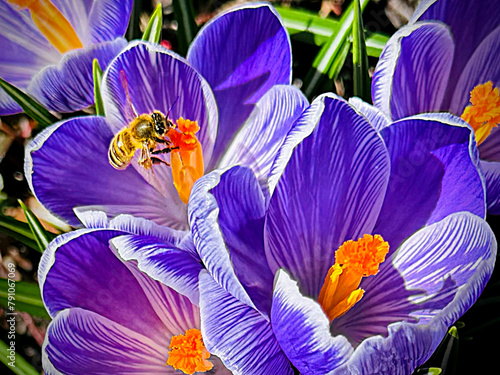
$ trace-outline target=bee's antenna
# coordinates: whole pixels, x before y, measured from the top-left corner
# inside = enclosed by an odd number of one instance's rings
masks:
[[[130,107],[132,117],[138,117],[137,111],[133,105],[131,98],[130,99],[129,88],[128,83],[124,70],[120,70],[120,79],[123,89],[124,89],[127,101]]]
[[[177,96],[177,97],[171,106],[166,115],[166,119],[168,119],[168,117],[172,109],[177,102],[180,97],[181,96]]]

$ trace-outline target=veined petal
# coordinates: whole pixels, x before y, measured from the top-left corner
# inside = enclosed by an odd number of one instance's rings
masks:
[[[486,190],[487,210],[489,214],[496,215],[500,215],[500,162],[496,161],[488,161],[482,160],[480,163],[482,172],[484,177],[486,186]]]
[[[89,15],[88,24],[89,31],[91,35],[91,39],[93,43],[97,43],[113,39],[124,36],[127,29],[129,19],[133,4],[133,0],[101,0],[99,1],[94,1]]]
[[[257,103],[253,111],[224,154],[217,168],[222,168],[238,164],[249,166],[254,172],[259,180],[266,180],[277,153],[285,138],[295,121],[307,107],[308,101],[301,92],[293,86],[277,85],[270,89]]]
[[[147,337],[94,312],[79,308],[72,308],[61,311],[50,324],[47,330],[43,347],[43,366],[50,373],[79,374],[83,373],[88,374],[120,374],[124,373],[135,374],[176,374],[173,369],[168,369],[165,364],[168,353],[168,346],[162,346]]]
[[[91,44],[91,40],[88,29],[89,19],[89,14],[95,4],[104,1],[102,0],[95,1],[91,0],[50,0],[69,22],[84,46],[87,46]],[[111,38],[106,40],[111,40],[115,38]],[[125,34],[121,34],[120,37]]]
[[[478,168],[477,152],[471,130],[461,119],[448,114],[430,114],[417,116],[398,121],[381,131],[391,158],[391,176],[384,203],[374,233],[381,234],[391,247],[391,252],[395,250],[403,240],[423,226],[440,220],[452,213],[460,211],[468,211],[484,218],[485,206],[483,184]]]
[[[494,266],[496,251],[496,240],[488,224],[482,219],[465,211],[447,216],[446,218],[419,231],[409,238],[398,250],[393,260],[394,266],[404,279],[407,289],[418,290],[424,294],[413,296],[412,302],[419,304],[441,293],[446,278],[451,278],[458,290],[468,284],[473,276],[480,273],[483,268],[490,270],[482,276],[482,281],[473,293],[474,297],[461,300],[459,310],[452,317],[448,317],[445,324],[450,325],[470,307],[481,292],[489,278]],[[435,306],[434,311],[425,310],[421,318],[418,313],[412,314],[420,319],[420,324],[424,324],[438,312],[447,306]]]
[[[454,44],[451,34],[444,24],[426,22],[404,27],[394,34],[386,45],[375,70],[372,83],[372,96],[374,105],[395,120],[420,113],[439,111],[447,86],[454,53]]]
[[[202,322],[202,333],[205,345],[210,352],[221,358],[225,365],[229,369],[236,375],[273,375],[277,374],[284,375],[292,375],[293,371],[287,359],[276,340],[270,323],[255,309],[243,303],[224,290],[207,272],[201,272],[200,277],[200,310]]]
[[[185,225],[185,213],[176,209],[171,199],[161,194],[132,168],[121,171],[115,170],[108,161],[108,148],[113,135],[103,117],[90,117],[75,118],[55,124],[37,136],[27,148],[25,162],[25,174],[32,190],[42,204],[56,215],[62,217],[72,225],[78,225],[79,222],[72,211],[74,206],[92,206],[113,216],[120,213],[128,213],[154,220],[158,223],[177,227]]]
[[[271,306],[272,287],[274,278],[268,265],[264,249],[264,218],[265,214],[264,197],[258,182],[251,170],[243,167],[234,167],[221,174],[219,183],[210,190],[218,205],[219,213],[217,220],[235,273],[239,280],[258,309],[265,314],[269,314]]]
[[[391,121],[386,114],[376,107],[365,102],[359,98],[355,97],[351,97],[348,102],[360,113],[366,117],[375,130],[379,131],[386,127],[390,125]]]
[[[465,108],[469,103],[470,93],[473,89],[477,85],[492,81],[494,87],[500,86],[500,65],[495,63],[495,60],[500,53],[500,25],[484,38],[474,52],[461,72],[461,75],[456,85],[453,85],[454,91],[452,99],[449,107],[451,112],[461,116]]]
[[[271,323],[278,342],[288,358],[301,373],[322,375],[328,373],[346,361],[352,353],[353,349],[345,337],[341,336],[332,337],[330,333],[330,322],[318,303],[302,295],[297,286],[283,270],[279,270],[276,275],[276,281],[274,289],[271,316]]]
[[[167,243],[156,237],[135,235],[124,235],[112,239],[111,242],[122,259],[127,261],[136,260],[138,269],[143,272],[151,278],[158,281],[167,286],[188,297],[193,304],[198,304],[198,276],[203,267],[199,258],[195,258],[191,253],[178,248],[173,243]]]
[[[266,253],[272,272],[284,267],[298,281],[303,293],[314,298],[318,295],[329,267],[334,263],[334,252],[344,241],[361,237],[366,233],[371,233],[383,201],[389,177],[389,158],[382,140],[370,124],[343,100],[336,97],[322,96],[316,100],[325,103],[318,117],[305,113],[314,129],[311,134],[295,147],[271,197],[265,223],[265,239]]]
[[[109,239],[125,233],[117,231],[104,229],[100,230],[89,230],[85,229],[71,232],[59,236],[51,243],[43,254],[39,268],[39,282],[43,300],[49,314],[53,317],[60,311],[68,308],[77,307],[92,311],[121,325],[150,338],[161,346],[168,347],[167,329],[156,313],[136,278],[119,258],[109,249]],[[141,306],[141,314],[130,306]]]
[[[221,171],[214,171],[209,174],[204,176],[197,181],[194,186],[190,198],[188,211],[190,228],[193,235],[193,240],[199,255],[208,272],[222,288],[242,302],[254,308],[254,303],[238,279],[231,259],[231,255],[225,242],[224,235],[218,222],[219,213],[219,209],[216,197],[209,192],[218,185],[221,179]]]
[[[210,167],[215,165],[234,136],[251,112],[256,102],[275,84],[291,84],[291,48],[288,35],[277,12],[269,4],[253,3],[231,9],[210,21],[198,34],[191,45],[187,57],[188,62],[201,73],[213,89],[219,110],[219,129],[212,163]],[[253,30],[249,34],[246,30]]]
[[[103,70],[109,63],[126,45],[126,40],[119,38],[112,41],[102,43],[90,46],[87,48],[74,50],[66,53],[59,64],[45,68],[35,76],[29,85],[27,91],[34,96],[47,108],[56,112],[72,112],[84,109],[94,104],[93,80],[92,71],[92,62],[94,58],[97,58]]]

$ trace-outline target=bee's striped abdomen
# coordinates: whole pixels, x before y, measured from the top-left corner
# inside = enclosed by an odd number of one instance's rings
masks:
[[[125,128],[118,132],[112,140],[109,147],[108,158],[111,165],[116,169],[125,169],[130,163],[135,152],[137,148],[131,138],[129,128]]]

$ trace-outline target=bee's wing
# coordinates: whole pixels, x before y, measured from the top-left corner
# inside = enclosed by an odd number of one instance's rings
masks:
[[[131,119],[137,118],[138,116],[137,112],[134,106],[130,97],[128,83],[124,70],[120,70],[120,80],[126,96],[128,107],[124,110],[126,110],[126,118]]]

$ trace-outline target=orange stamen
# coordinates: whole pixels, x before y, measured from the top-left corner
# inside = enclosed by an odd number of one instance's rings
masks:
[[[319,302],[330,321],[343,315],[360,300],[363,295],[364,290],[358,288],[362,278],[378,273],[379,266],[385,259],[385,257],[389,250],[389,244],[379,235],[374,236],[367,234],[356,241],[349,240],[343,243],[335,253],[335,263],[329,270],[326,277],[318,298]]]
[[[50,0],[6,0],[9,2],[18,6],[22,9],[29,9],[32,19],[39,30],[47,39],[59,52],[64,53],[73,49],[82,48],[82,44],[78,36],[69,22],[65,17],[54,5]]]
[[[203,176],[204,170],[202,147],[195,134],[199,131],[199,127],[196,121],[192,121],[179,118],[177,121],[177,129],[172,129],[166,134],[172,143],[171,166],[174,186],[175,186],[179,196],[182,201],[187,204],[193,186],[198,179]]]
[[[470,93],[470,101],[471,105],[466,107],[461,117],[464,121],[468,122],[474,130],[477,145],[480,145],[489,135],[494,127],[497,127],[500,122],[500,99],[499,88],[493,88],[493,83],[490,81],[476,86]]]
[[[170,343],[167,364],[171,366],[176,370],[180,370],[186,374],[192,374],[195,372],[205,372],[210,370],[213,368],[213,364],[207,360],[210,356],[210,354],[203,344],[201,332],[197,329],[188,329],[183,336],[182,334],[173,336]]]

